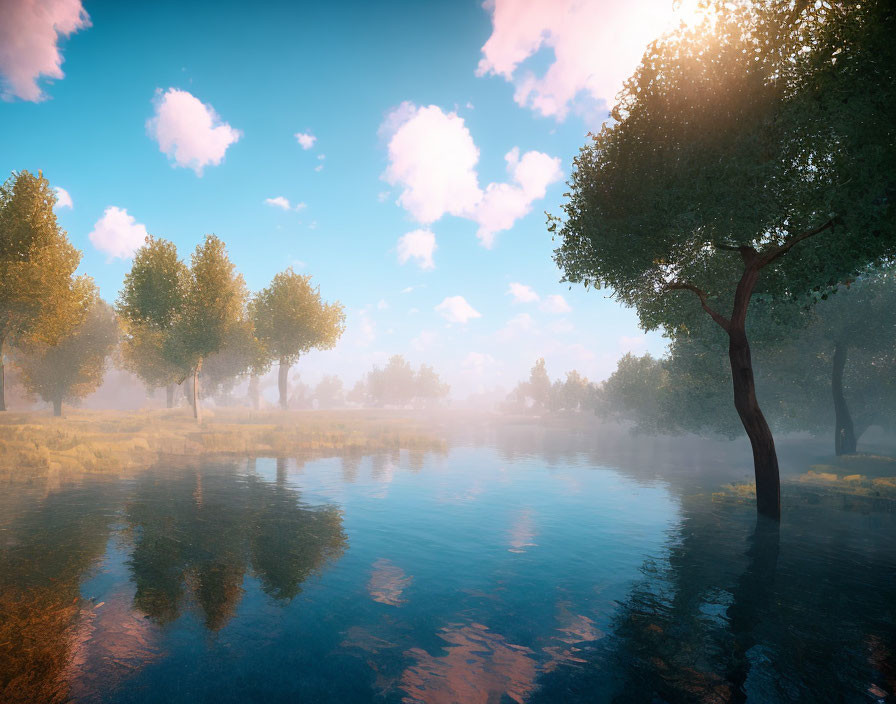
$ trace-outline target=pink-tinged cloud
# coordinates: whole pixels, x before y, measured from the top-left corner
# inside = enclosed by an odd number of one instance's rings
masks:
[[[383,178],[391,184],[402,188],[397,202],[418,222],[429,225],[447,214],[471,220],[479,225],[477,236],[484,247],[491,248],[498,232],[511,228],[518,219],[529,213],[533,202],[544,197],[548,186],[562,178],[560,159],[534,150],[523,154],[515,147],[505,156],[510,182],[489,184],[484,190],[480,188],[477,167],[479,152],[463,119],[454,112],[445,113],[437,106],[418,107],[406,101],[389,114],[379,132],[388,138],[389,164]]]
[[[491,248],[498,232],[510,229],[516,221],[529,213],[533,202],[544,197],[546,193],[547,186],[561,179],[560,159],[537,151],[526,152],[520,159],[518,147],[514,147],[505,157],[509,174],[514,183],[491,183],[487,187],[473,214],[473,218],[479,225],[477,236],[484,247]]]
[[[533,288],[527,285],[516,282],[511,282],[508,289],[507,294],[512,295],[515,303],[525,303],[536,302],[540,300],[539,295],[535,292]]]
[[[462,119],[454,112],[445,114],[438,106],[417,107],[405,102],[387,117],[384,130],[392,132],[388,145],[389,164],[384,176],[389,183],[403,188],[398,201],[417,221],[426,224],[432,223],[447,213],[461,217],[474,208],[481,195],[475,168],[479,158],[479,151]]]
[[[481,317],[481,314],[470,305],[463,296],[459,296],[446,297],[440,304],[435,307],[435,311],[441,314],[448,322],[464,324],[470,320]]]
[[[66,189],[57,186],[53,188],[56,193],[56,209],[66,208],[73,209],[73,201],[70,195]]]
[[[40,78],[62,79],[64,74],[61,68],[63,60],[58,44],[59,39],[91,26],[90,19],[80,0],[1,0],[0,5],[0,75],[2,79],[2,99],[9,101],[15,99],[37,102],[48,98],[37,83]]]
[[[399,238],[397,248],[397,255],[400,263],[404,264],[410,259],[415,259],[421,269],[433,269],[435,266],[433,258],[434,253],[437,248],[435,235],[431,231],[423,229],[417,229],[406,234]]]
[[[374,601],[393,606],[399,606],[407,602],[402,593],[412,582],[413,578],[409,576],[400,568],[387,559],[382,558],[373,563],[373,572],[367,586],[368,592]]]
[[[294,136],[299,144],[303,150],[310,150],[316,142],[317,138],[313,134],[309,133],[296,133]]]
[[[516,86],[514,101],[543,115],[563,121],[571,107],[593,111],[597,104],[611,105],[623,82],[636,68],[648,44],[668,27],[673,15],[673,2],[669,0],[645,0],[637,3],[614,0],[487,0],[483,5],[492,17],[492,33],[482,48],[482,56],[476,72],[478,76],[499,75]],[[553,52],[554,60],[541,77],[520,68],[524,61],[546,47]]]
[[[89,239],[96,249],[105,253],[114,258],[130,258],[138,248],[143,245],[148,234],[144,225],[136,222],[134,217],[128,214],[126,209],[122,209],[115,206],[110,206],[105,209],[103,217],[96,222],[93,229],[89,234]]]
[[[170,87],[164,94],[158,91],[155,100],[155,115],[146,122],[147,133],[158,142],[160,150],[168,156],[176,166],[192,168],[200,177],[205,166],[220,164],[229,146],[239,140],[243,134],[221,119],[211,106],[203,103],[189,92]]]

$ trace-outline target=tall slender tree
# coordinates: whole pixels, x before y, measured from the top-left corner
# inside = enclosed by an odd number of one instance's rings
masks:
[[[343,307],[339,302],[327,303],[321,299],[319,288],[312,285],[310,276],[296,274],[291,267],[275,276],[270,285],[255,296],[251,305],[251,311],[257,336],[271,359],[279,362],[278,384],[281,408],[288,407],[288,376],[290,367],[296,363],[300,356],[313,349],[323,350],[332,348],[343,334],[345,317]]]
[[[39,171],[37,177],[26,170],[12,175],[0,188],[0,411],[6,410],[4,361],[8,346],[16,344],[27,337],[36,342],[51,344],[66,334],[84,318],[84,279],[74,277],[82,255],[68,240],[66,232],[59,227],[54,211],[56,196],[48,181]]]
[[[214,235],[207,235],[203,243],[197,246],[191,258],[191,265],[184,290],[183,301],[179,312],[175,317],[172,332],[168,340],[166,355],[182,368],[190,370],[192,377],[192,408],[197,422],[201,422],[199,383],[203,360],[222,349],[235,329],[246,317],[247,293],[243,279],[228,257],[224,243]]]
[[[650,45],[635,76],[628,80],[612,113],[614,122],[605,126],[576,157],[563,221],[549,217],[549,227],[562,241],[554,256],[567,281],[613,288],[619,300],[636,308],[645,329],[663,328],[673,337],[687,334],[701,308],[727,335],[735,407],[753,448],[758,511],[774,517],[780,516],[780,479],[773,436],[757,400],[746,316],[754,291],[767,297],[800,296],[813,289],[835,286],[867,266],[896,252],[894,225],[896,130],[891,117],[896,111],[896,16],[886,1],[813,3],[772,0],[711,1],[704,24],[682,29]]]
[[[117,303],[117,310],[123,327],[122,354],[124,366],[135,374],[151,389],[166,387],[167,408],[172,408],[176,385],[189,373],[172,358],[169,340],[184,301],[188,275],[187,267],[178,257],[176,247],[171,241],[149,236],[144,244],[135,254],[131,269],[126,276]]]

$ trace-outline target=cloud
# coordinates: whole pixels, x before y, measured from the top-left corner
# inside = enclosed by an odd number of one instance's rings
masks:
[[[288,199],[282,196],[278,196],[273,198],[265,198],[264,203],[271,206],[279,208],[286,211],[293,210],[297,212],[307,207],[307,206],[304,202],[300,202],[293,206]]]
[[[514,303],[523,303],[536,302],[540,300],[539,296],[530,286],[515,282],[511,282],[509,286],[507,294],[512,295],[514,299]]]
[[[384,175],[386,181],[403,189],[397,201],[418,221],[426,225],[433,222],[447,213],[462,216],[473,209],[481,196],[475,167],[479,158],[479,151],[462,119],[454,112],[445,114],[438,106],[417,107],[410,103],[403,103],[387,117],[382,129],[392,134],[388,144],[389,165]]]
[[[128,214],[126,209],[122,209],[115,206],[110,206],[105,209],[103,216],[95,223],[94,228],[89,234],[89,239],[97,250],[107,253],[110,257],[126,259],[131,257],[137,249],[143,245],[148,234],[144,225],[136,222],[134,217]]]
[[[459,323],[464,324],[471,319],[480,318],[481,314],[470,305],[463,296],[459,296],[446,297],[434,310],[438,312],[447,320],[451,323]]]
[[[647,336],[643,334],[639,335],[631,336],[621,336],[618,341],[618,347],[621,352],[635,352],[644,349],[647,343]]]
[[[572,311],[571,307],[561,295],[554,294],[545,298],[540,307],[543,311],[554,314],[560,314]]]
[[[428,330],[422,330],[418,337],[411,339],[411,344],[414,350],[421,352],[431,348],[438,338],[438,336],[436,332]]]
[[[310,150],[314,145],[317,140],[317,137],[310,133],[303,133],[299,132],[294,135],[297,141],[303,150]]]
[[[425,270],[434,268],[433,254],[437,248],[435,235],[431,231],[423,229],[417,229],[406,234],[399,238],[397,246],[397,252],[399,263],[404,264],[411,258],[416,259],[420,268]]]
[[[506,324],[495,333],[496,338],[504,343],[524,335],[528,337],[535,331],[535,324],[531,315],[527,313],[521,313],[508,320]]]
[[[51,79],[61,79],[65,76],[61,68],[63,60],[57,41],[91,25],[90,19],[80,0],[3,0],[0,24],[0,75],[2,79],[2,99],[9,101],[17,98],[25,101],[38,102],[48,98],[37,82],[41,76]]]
[[[222,120],[210,105],[204,104],[189,92],[170,87],[165,93],[158,91],[154,102],[156,114],[146,122],[147,133],[158,142],[160,150],[173,160],[176,166],[192,168],[200,177],[205,166],[220,164],[229,146],[239,140],[243,134]]]
[[[511,228],[516,221],[530,212],[533,201],[545,197],[547,185],[562,179],[560,159],[537,151],[526,152],[520,159],[518,147],[514,147],[505,157],[508,171],[514,183],[490,183],[474,211],[472,217],[479,225],[477,236],[484,247],[491,248],[497,233]]]
[[[496,364],[495,358],[490,354],[486,353],[470,352],[464,359],[462,363],[462,368],[472,370],[477,374],[482,374],[487,368]]]
[[[389,306],[388,302],[384,299],[380,299],[377,304],[377,310],[385,310],[389,308]]]
[[[69,193],[63,188],[57,186],[53,188],[55,189],[57,201],[55,206],[57,209],[62,208],[66,208],[73,209],[73,202]]]
[[[482,56],[476,72],[477,76],[498,75],[515,85],[514,101],[543,115],[563,121],[571,107],[581,112],[594,112],[597,107],[604,114],[625,80],[636,68],[648,43],[670,25],[674,3],[669,0],[647,0],[637,3],[566,0],[490,0],[483,5],[491,12],[493,29],[482,49]],[[544,48],[553,50],[553,61],[541,77],[520,68],[521,64]]]
[[[533,150],[522,155],[516,147],[505,155],[510,183],[489,183],[485,190],[480,188],[477,167],[479,152],[463,119],[454,112],[446,113],[436,106],[418,107],[406,101],[389,114],[379,132],[388,138],[389,165],[382,177],[392,185],[402,189],[397,202],[418,222],[427,225],[448,214],[474,221],[480,226],[476,234],[482,245],[488,248],[493,245],[496,233],[511,228],[516,221],[528,213],[534,200],[544,197],[548,185],[563,178],[559,159]]]

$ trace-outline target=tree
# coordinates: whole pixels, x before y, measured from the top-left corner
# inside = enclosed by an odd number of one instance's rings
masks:
[[[281,408],[287,408],[288,373],[291,366],[296,363],[300,356],[313,349],[325,350],[333,348],[344,330],[345,311],[340,303],[326,303],[322,301],[318,287],[312,287],[310,275],[299,275],[289,268],[275,276],[270,285],[255,296],[252,303],[252,315],[257,336],[267,351],[270,359],[279,361],[278,381]]]
[[[886,2],[852,3],[741,2],[712,2],[712,18],[696,29],[683,28],[651,45],[635,75],[628,80],[613,111],[614,124],[605,125],[576,158],[563,220],[549,216],[549,229],[562,240],[554,255],[566,281],[613,288],[618,299],[636,308],[644,329],[664,328],[672,338],[686,334],[698,314],[690,295],[727,336],[735,407],[753,448],[758,512],[775,517],[780,516],[780,482],[773,436],[757,401],[746,316],[754,291],[772,300],[832,287],[894,252],[893,201],[894,126],[890,117],[895,111],[894,15]]]
[[[188,279],[188,269],[178,257],[175,245],[166,240],[149,236],[144,244],[135,254],[131,269],[126,276],[116,306],[123,327],[122,356],[125,368],[134,373],[151,389],[166,387],[167,408],[173,407],[174,390],[189,372],[171,358],[172,348],[170,338],[184,301]]]
[[[421,364],[414,377],[414,396],[422,406],[428,406],[436,404],[442,399],[448,396],[450,391],[450,387],[447,383],[443,383],[438,375],[432,366]]]
[[[255,336],[251,318],[247,314],[229,329],[219,350],[203,361],[202,375],[203,379],[201,395],[207,397],[229,394],[237,383],[248,375],[257,377],[269,369],[270,364],[263,347]]]
[[[66,232],[59,227],[54,212],[56,196],[48,181],[40,172],[35,176],[27,171],[13,174],[0,188],[0,411],[6,410],[5,395],[4,353],[7,345],[15,345],[28,336],[33,342],[51,344],[65,335],[83,319],[86,287],[85,279],[73,276],[80,262],[80,253],[68,240]]]
[[[325,375],[318,384],[314,392],[314,398],[317,402],[319,408],[323,409],[336,408],[344,405],[344,399],[343,382],[337,375]]]
[[[543,408],[547,407],[551,386],[551,382],[547,373],[544,358],[539,358],[531,370],[528,385],[526,389],[527,395],[539,406]]]
[[[167,340],[165,356],[173,360],[182,369],[188,369],[193,376],[192,403],[195,418],[201,423],[199,388],[199,377],[204,360],[222,349],[236,328],[245,320],[247,296],[244,282],[227,255],[224,243],[213,235],[207,235],[203,244],[197,246],[192,256],[180,311],[175,317],[172,331]]]
[[[90,294],[90,300],[86,317],[79,325],[53,345],[37,340],[28,341],[22,344],[19,364],[26,388],[46,401],[53,403],[54,416],[60,416],[63,402],[81,399],[96,390],[102,383],[108,358],[118,343],[118,323],[113,309],[99,298],[94,287]]]
[[[376,366],[368,374],[366,386],[370,400],[377,406],[406,406],[411,403],[415,395],[415,375],[411,364],[401,355],[392,355],[383,369]]]

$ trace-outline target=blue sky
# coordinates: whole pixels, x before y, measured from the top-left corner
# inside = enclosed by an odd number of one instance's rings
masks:
[[[460,397],[499,385],[509,389],[543,355],[553,377],[575,368],[593,379],[605,378],[625,350],[662,352],[660,335],[642,335],[634,313],[600,293],[560,284],[543,212],[559,212],[566,176],[587,132],[606,119],[606,103],[671,12],[672,0],[637,3],[501,0],[484,6],[477,2],[305,3],[142,3],[12,0],[0,43],[22,42],[23,49],[0,56],[4,103],[0,103],[0,139],[3,170],[38,169],[70,195],[72,207],[57,207],[60,222],[84,254],[81,271],[94,277],[107,301],[115,299],[141,225],[150,233],[173,240],[186,258],[207,232],[219,235],[252,291],[263,287],[286,265],[313,275],[325,298],[341,300],[348,312],[345,338],[334,351],[310,354],[297,369],[307,383],[336,372],[350,385],[372,365],[395,353],[436,366]],[[401,263],[399,238],[416,231],[431,233],[407,243],[413,255]],[[300,133],[315,137],[306,150],[295,136]],[[290,210],[270,204],[266,199],[286,199]]]

